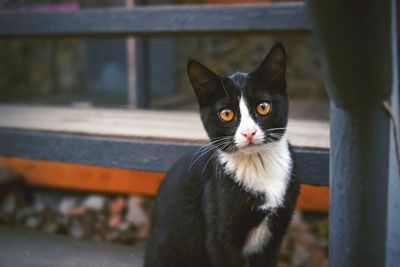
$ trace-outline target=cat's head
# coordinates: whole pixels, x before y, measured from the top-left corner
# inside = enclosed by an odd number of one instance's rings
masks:
[[[286,62],[285,47],[279,43],[272,47],[270,51],[256,70],[249,73],[237,72],[227,77],[215,73],[196,61],[188,61],[188,74],[199,104],[201,117],[204,126],[211,141],[220,149],[228,153],[234,153],[238,152],[253,153],[270,143],[280,140],[285,132],[288,114],[288,101],[285,76]]]

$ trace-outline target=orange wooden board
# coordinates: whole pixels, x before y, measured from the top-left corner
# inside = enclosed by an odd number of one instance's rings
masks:
[[[134,193],[150,195],[154,195],[159,185],[165,174],[160,172],[148,172],[113,168],[90,166],[75,164],[26,159],[18,158],[7,158],[0,155],[0,162],[4,164],[9,169],[24,176],[27,183],[33,185],[51,187],[63,189],[67,189],[93,191],[117,193]]]
[[[116,193],[132,193],[150,195],[155,195],[158,187],[166,173],[159,172],[152,172],[102,167],[91,166],[75,164],[26,159],[0,156],[0,162],[11,170],[24,176],[26,182],[31,185],[64,189],[90,191]],[[329,204],[329,193],[327,187],[318,187],[307,185],[302,185],[297,207],[301,209],[322,212],[327,212]]]
[[[306,185],[302,184],[301,187],[301,192],[299,198],[297,202],[297,208],[313,211],[323,212],[327,212],[329,209],[329,188],[325,186],[321,187]]]

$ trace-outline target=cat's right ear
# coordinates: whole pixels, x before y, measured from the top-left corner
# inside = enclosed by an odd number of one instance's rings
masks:
[[[200,105],[204,105],[209,103],[210,97],[212,97],[212,93],[217,91],[217,90],[221,85],[221,81],[219,76],[215,73],[200,63],[194,60],[189,60],[187,66],[188,75],[192,86],[195,92],[197,98]]]

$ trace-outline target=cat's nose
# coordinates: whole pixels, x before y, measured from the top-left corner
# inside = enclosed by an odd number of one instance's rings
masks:
[[[247,130],[240,133],[242,134],[242,135],[247,138],[248,141],[251,142],[253,138],[256,133],[256,130]]]

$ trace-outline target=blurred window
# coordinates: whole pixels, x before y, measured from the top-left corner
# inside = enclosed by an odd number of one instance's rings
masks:
[[[229,74],[238,70],[251,71],[258,65],[275,41],[282,41],[288,49],[288,87],[292,105],[290,116],[295,117],[327,120],[328,116],[328,104],[323,87],[319,68],[311,35],[300,33],[228,36],[150,37],[146,43],[146,49],[136,51],[146,58],[148,64],[129,64],[136,59],[135,51],[131,49],[132,43],[128,38],[86,39],[66,39],[0,40],[0,103],[17,103],[63,105],[80,104],[107,107],[129,107],[129,92],[135,79],[146,79],[147,89],[150,93],[151,108],[196,110],[196,102],[186,76],[186,63],[189,58],[197,59],[215,71],[224,74]],[[0,12],[16,11],[25,12],[48,11],[73,11],[86,8],[122,7],[133,3],[132,0],[121,1],[117,0],[37,1],[0,1]],[[142,4],[156,5],[160,4],[227,3],[283,2],[282,1],[238,0],[223,1],[219,0],[198,1],[188,0],[141,0]],[[135,73],[140,69],[146,75],[136,78]]]

